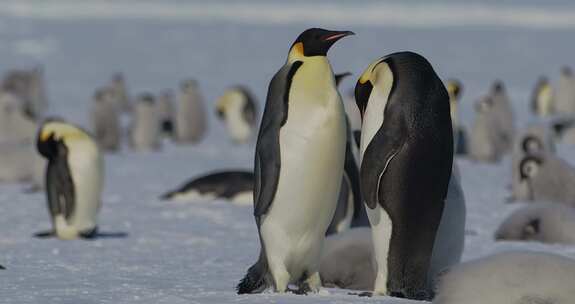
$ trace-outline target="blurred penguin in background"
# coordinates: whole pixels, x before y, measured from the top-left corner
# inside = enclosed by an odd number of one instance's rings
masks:
[[[48,105],[45,89],[43,68],[40,65],[30,70],[12,70],[8,72],[4,78],[2,86],[3,90],[11,93],[18,97],[21,102],[22,110],[30,117],[35,120],[39,120],[43,116],[47,109]]]
[[[515,125],[513,111],[505,86],[501,80],[497,80],[493,83],[490,94],[493,104],[494,114],[496,117],[501,139],[501,147],[505,153],[506,152],[511,151],[513,141],[515,134]]]
[[[103,150],[112,152],[119,151],[121,139],[121,131],[119,115],[116,105],[114,103],[114,94],[108,86],[97,90],[94,95],[90,117],[93,132],[95,139]]]
[[[116,104],[118,110],[122,112],[127,112],[131,111],[130,97],[129,96],[127,86],[124,77],[122,73],[115,73],[112,77],[110,84],[109,84],[113,98]]]
[[[161,129],[163,136],[168,137],[172,137],[174,134],[174,118],[175,114],[174,105],[174,95],[172,90],[166,89],[161,92],[158,98],[158,113],[160,121]]]
[[[12,93],[4,91],[0,91],[0,142],[11,141],[27,141],[32,143],[34,138],[37,126],[36,123],[21,107],[22,102],[18,96]]]
[[[458,80],[454,79],[451,79],[446,82],[446,88],[448,92],[450,101],[450,109],[453,128],[454,142],[454,150],[456,154],[467,154],[467,137],[465,129],[459,122],[458,106],[462,95],[463,89],[462,83]]]
[[[155,101],[154,96],[148,93],[144,93],[137,98],[133,113],[133,120],[130,132],[130,143],[132,148],[137,151],[144,151],[157,150],[161,147],[160,136],[160,123],[157,108]]]
[[[567,66],[562,67],[557,89],[555,97],[555,109],[557,113],[562,114],[571,114],[575,113],[575,79],[571,68]]]
[[[207,127],[207,117],[203,103],[203,99],[199,91],[198,83],[194,80],[187,80],[181,83],[181,94],[179,101],[178,109],[176,113],[176,141],[183,144],[188,143],[198,143],[205,135]]]
[[[256,128],[257,116],[257,103],[253,95],[246,86],[236,86],[229,89],[217,100],[216,107],[216,112],[219,119],[225,122],[228,132],[233,142],[237,144],[243,144],[248,142],[252,138]]]
[[[541,117],[547,117],[552,115],[555,111],[554,106],[554,96],[553,89],[550,84],[548,78],[542,75],[538,80],[534,88],[533,95],[532,93],[531,109],[534,115]]]
[[[548,155],[527,155],[521,159],[518,169],[519,171],[518,189],[521,190],[514,193],[515,199],[530,202],[548,202],[561,203],[575,207],[575,169],[566,161],[556,156],[547,154]]]
[[[521,187],[525,187],[526,183],[521,183],[520,174],[520,163],[523,158],[528,155],[555,155],[555,145],[549,126],[542,124],[536,124],[528,127],[521,136],[518,136],[514,144],[512,155],[512,196],[507,200],[513,202],[517,196],[521,197],[520,193],[524,193],[526,189],[521,189]]]
[[[575,244],[575,208],[558,204],[547,203],[549,204],[535,204],[523,207],[515,211],[505,219],[498,229],[495,234],[495,239],[501,241],[533,241],[552,244]]]
[[[477,161],[490,162],[498,162],[504,152],[504,145],[505,137],[501,135],[500,130],[498,127],[498,115],[495,113],[496,109],[492,97],[488,96],[485,96],[476,102],[475,107],[476,116],[472,130],[469,145],[469,154],[471,158]]]

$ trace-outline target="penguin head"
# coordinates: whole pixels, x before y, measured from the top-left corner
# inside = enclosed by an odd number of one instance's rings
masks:
[[[475,109],[477,113],[485,113],[489,112],[492,108],[494,104],[493,99],[489,96],[484,96],[478,100],[475,105]]]
[[[502,93],[505,91],[505,87],[502,81],[498,79],[496,80],[495,80],[493,84],[491,89],[493,94],[497,94]]]
[[[534,136],[530,135],[523,137],[523,139],[521,145],[523,152],[529,154],[534,154],[541,153],[544,149],[544,147],[540,139]]]
[[[122,83],[124,82],[124,78],[123,73],[119,72],[116,72],[116,73],[112,75],[112,82],[115,83]]]
[[[302,60],[304,57],[319,56],[326,56],[328,51],[333,44],[342,38],[350,35],[354,35],[354,33],[350,31],[334,31],[317,28],[310,28],[301,33],[291,46],[288,57],[288,61]]]
[[[195,90],[198,86],[198,82],[194,79],[186,79],[180,83],[180,87],[182,91],[191,91]]]
[[[149,93],[143,93],[139,96],[138,101],[139,102],[148,105],[153,105],[155,102],[155,98],[153,94]]]
[[[543,164],[543,160],[539,157],[530,155],[525,157],[521,160],[519,168],[520,172],[520,176],[521,180],[531,179],[535,177],[538,173],[542,164]]]
[[[528,241],[540,239],[541,235],[544,218],[540,214],[544,211],[540,208],[529,208],[525,209],[521,209],[510,216],[504,221],[495,233],[495,240],[519,240]]]
[[[243,106],[247,101],[247,97],[242,90],[237,87],[233,87],[225,92],[216,102],[216,113],[219,119],[223,119],[227,112],[235,110],[237,111],[241,111]]]
[[[91,140],[90,136],[85,131],[80,128],[66,122],[62,119],[58,118],[48,118],[41,126],[38,132],[36,144],[39,153],[46,158],[51,159],[55,157],[62,151],[61,146],[66,146],[67,142],[79,140],[83,141],[86,140]]]
[[[454,101],[458,101],[461,95],[463,90],[463,86],[461,82],[459,80],[455,79],[451,79],[446,82],[446,88],[448,92],[450,99]]]
[[[355,99],[361,115],[362,119],[366,110],[368,102],[374,86],[381,85],[391,88],[393,81],[393,75],[389,66],[385,61],[386,58],[382,58],[371,63],[363,72],[355,86]]]

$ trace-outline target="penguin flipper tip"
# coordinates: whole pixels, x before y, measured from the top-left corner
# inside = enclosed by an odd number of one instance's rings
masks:
[[[35,232],[33,236],[37,238],[50,238],[55,236],[55,232],[52,230],[47,230],[45,231],[41,231],[36,233]]]
[[[246,275],[239,283],[236,287],[236,291],[238,295],[242,294],[246,294],[259,293],[267,288],[265,277],[266,267],[258,260],[254,265],[249,268]]]
[[[0,270],[5,270],[6,268],[4,266],[0,265]]]

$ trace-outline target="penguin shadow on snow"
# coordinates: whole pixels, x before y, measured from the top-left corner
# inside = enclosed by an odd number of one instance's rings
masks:
[[[100,239],[123,239],[128,237],[130,235],[126,232],[121,231],[105,232],[101,232],[96,229],[95,230],[87,233],[83,233],[79,235],[78,239],[85,240],[91,240],[89,241]],[[33,235],[35,238],[42,239],[57,238],[56,234],[54,230],[44,230],[34,233]]]

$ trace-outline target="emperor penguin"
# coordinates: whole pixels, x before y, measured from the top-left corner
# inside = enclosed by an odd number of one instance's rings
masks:
[[[55,236],[61,239],[94,238],[97,232],[97,217],[101,204],[101,196],[103,184],[104,171],[102,155],[97,144],[91,136],[81,128],[57,119],[50,119],[45,121],[39,130],[36,144],[38,151],[48,162],[46,173],[46,192],[49,210],[52,220],[53,228],[52,232],[36,234],[40,237]]]
[[[118,72],[113,75],[109,85],[113,98],[116,104],[117,110],[123,112],[127,112],[131,111],[130,97],[129,96],[127,87],[124,76],[123,74]]]
[[[476,102],[475,107],[476,117],[472,129],[469,144],[469,155],[473,160],[485,162],[496,162],[500,160],[504,153],[506,143],[502,143],[507,139],[502,134],[498,125],[499,120],[496,113],[496,109],[492,97],[488,96],[483,96]]]
[[[246,143],[251,139],[256,127],[257,117],[257,103],[253,95],[247,87],[243,86],[236,86],[227,90],[216,102],[216,111],[218,118],[225,122],[228,132],[233,142],[237,144],[242,144]]]
[[[455,79],[451,79],[446,82],[446,88],[449,95],[450,105],[450,111],[452,122],[453,127],[454,143],[454,148],[455,154],[467,154],[467,139],[466,132],[464,126],[459,123],[458,106],[462,95],[463,89],[463,85],[459,80]]]
[[[538,116],[542,117],[546,117],[550,116],[555,112],[554,105],[554,94],[553,89],[547,77],[541,76],[537,81],[532,94],[531,101],[531,107],[532,113]]]
[[[268,94],[256,146],[255,166],[254,214],[260,238],[261,248],[258,260],[248,271],[237,287],[238,294],[261,292],[272,285],[276,292],[284,293],[290,283],[297,284],[301,292],[317,292],[321,284],[319,273],[321,250],[326,232],[334,213],[343,175],[346,144],[346,123],[342,101],[336,87],[334,75],[327,57],[328,50],[337,41],[354,33],[347,31],[333,31],[317,28],[312,28],[302,32],[291,46],[286,63],[274,76],[269,85]]]
[[[526,189],[521,188],[528,185],[521,182],[520,173],[520,163],[523,158],[528,155],[548,155],[553,156],[555,153],[555,143],[551,134],[550,128],[544,124],[534,124],[527,127],[527,128],[515,141],[512,154],[512,196],[507,200],[510,202],[514,201],[517,197],[521,197],[521,193],[525,193]]]
[[[496,80],[492,86],[489,95],[493,103],[493,108],[496,119],[499,136],[502,138],[500,142],[503,152],[507,152],[511,151],[513,141],[515,134],[515,124],[512,106],[503,82],[500,80]]]
[[[575,278],[575,260],[554,254],[541,252],[519,251],[510,251],[499,253],[460,264],[447,271],[441,276],[437,295],[433,301],[434,304],[480,304],[491,303],[536,304],[571,304],[575,298],[575,289],[573,285]]]
[[[374,290],[376,294],[422,300],[432,298],[433,290],[428,282],[435,243],[440,237],[438,233],[442,222],[451,216],[445,216],[447,210],[445,202],[452,174],[453,158],[453,137],[448,93],[430,63],[421,55],[411,52],[401,52],[389,55],[372,62],[362,74],[355,87],[355,97],[363,119],[360,150],[361,158],[360,176],[361,194],[368,208],[367,213],[371,224],[377,269]]]
[[[144,93],[138,97],[134,107],[133,120],[130,129],[130,144],[133,149],[139,151],[150,151],[157,150],[161,147],[160,134],[160,123],[158,115],[157,107],[154,96],[148,93]]]
[[[90,119],[92,127],[92,131],[96,140],[104,151],[114,152],[120,150],[121,136],[121,128],[119,111],[114,103],[114,98],[113,93],[110,88],[105,87],[103,88],[97,89],[93,97],[92,108],[90,112]]]
[[[519,188],[521,191],[514,193],[515,199],[529,202],[533,201],[538,202],[550,202],[566,204],[575,207],[575,169],[568,163],[564,160],[554,155],[545,154],[547,155],[527,155],[521,159],[519,167]]]
[[[552,244],[575,244],[575,208],[559,204],[547,203],[538,203],[518,209],[506,218],[495,233],[495,239],[501,241],[534,241]]]
[[[561,70],[561,74],[559,79],[556,93],[554,102],[556,113],[563,114],[571,114],[575,113],[575,78],[573,75],[572,69],[568,66],[564,66]]]
[[[176,142],[184,144],[187,143],[197,143],[204,137],[207,127],[207,117],[203,102],[203,98],[200,93],[197,81],[189,79],[182,82],[181,87],[181,93],[175,119]]]
[[[164,136],[171,137],[174,135],[174,119],[175,115],[174,102],[174,95],[172,90],[165,90],[160,93],[158,100],[158,113],[160,121],[161,126],[161,130]]]

